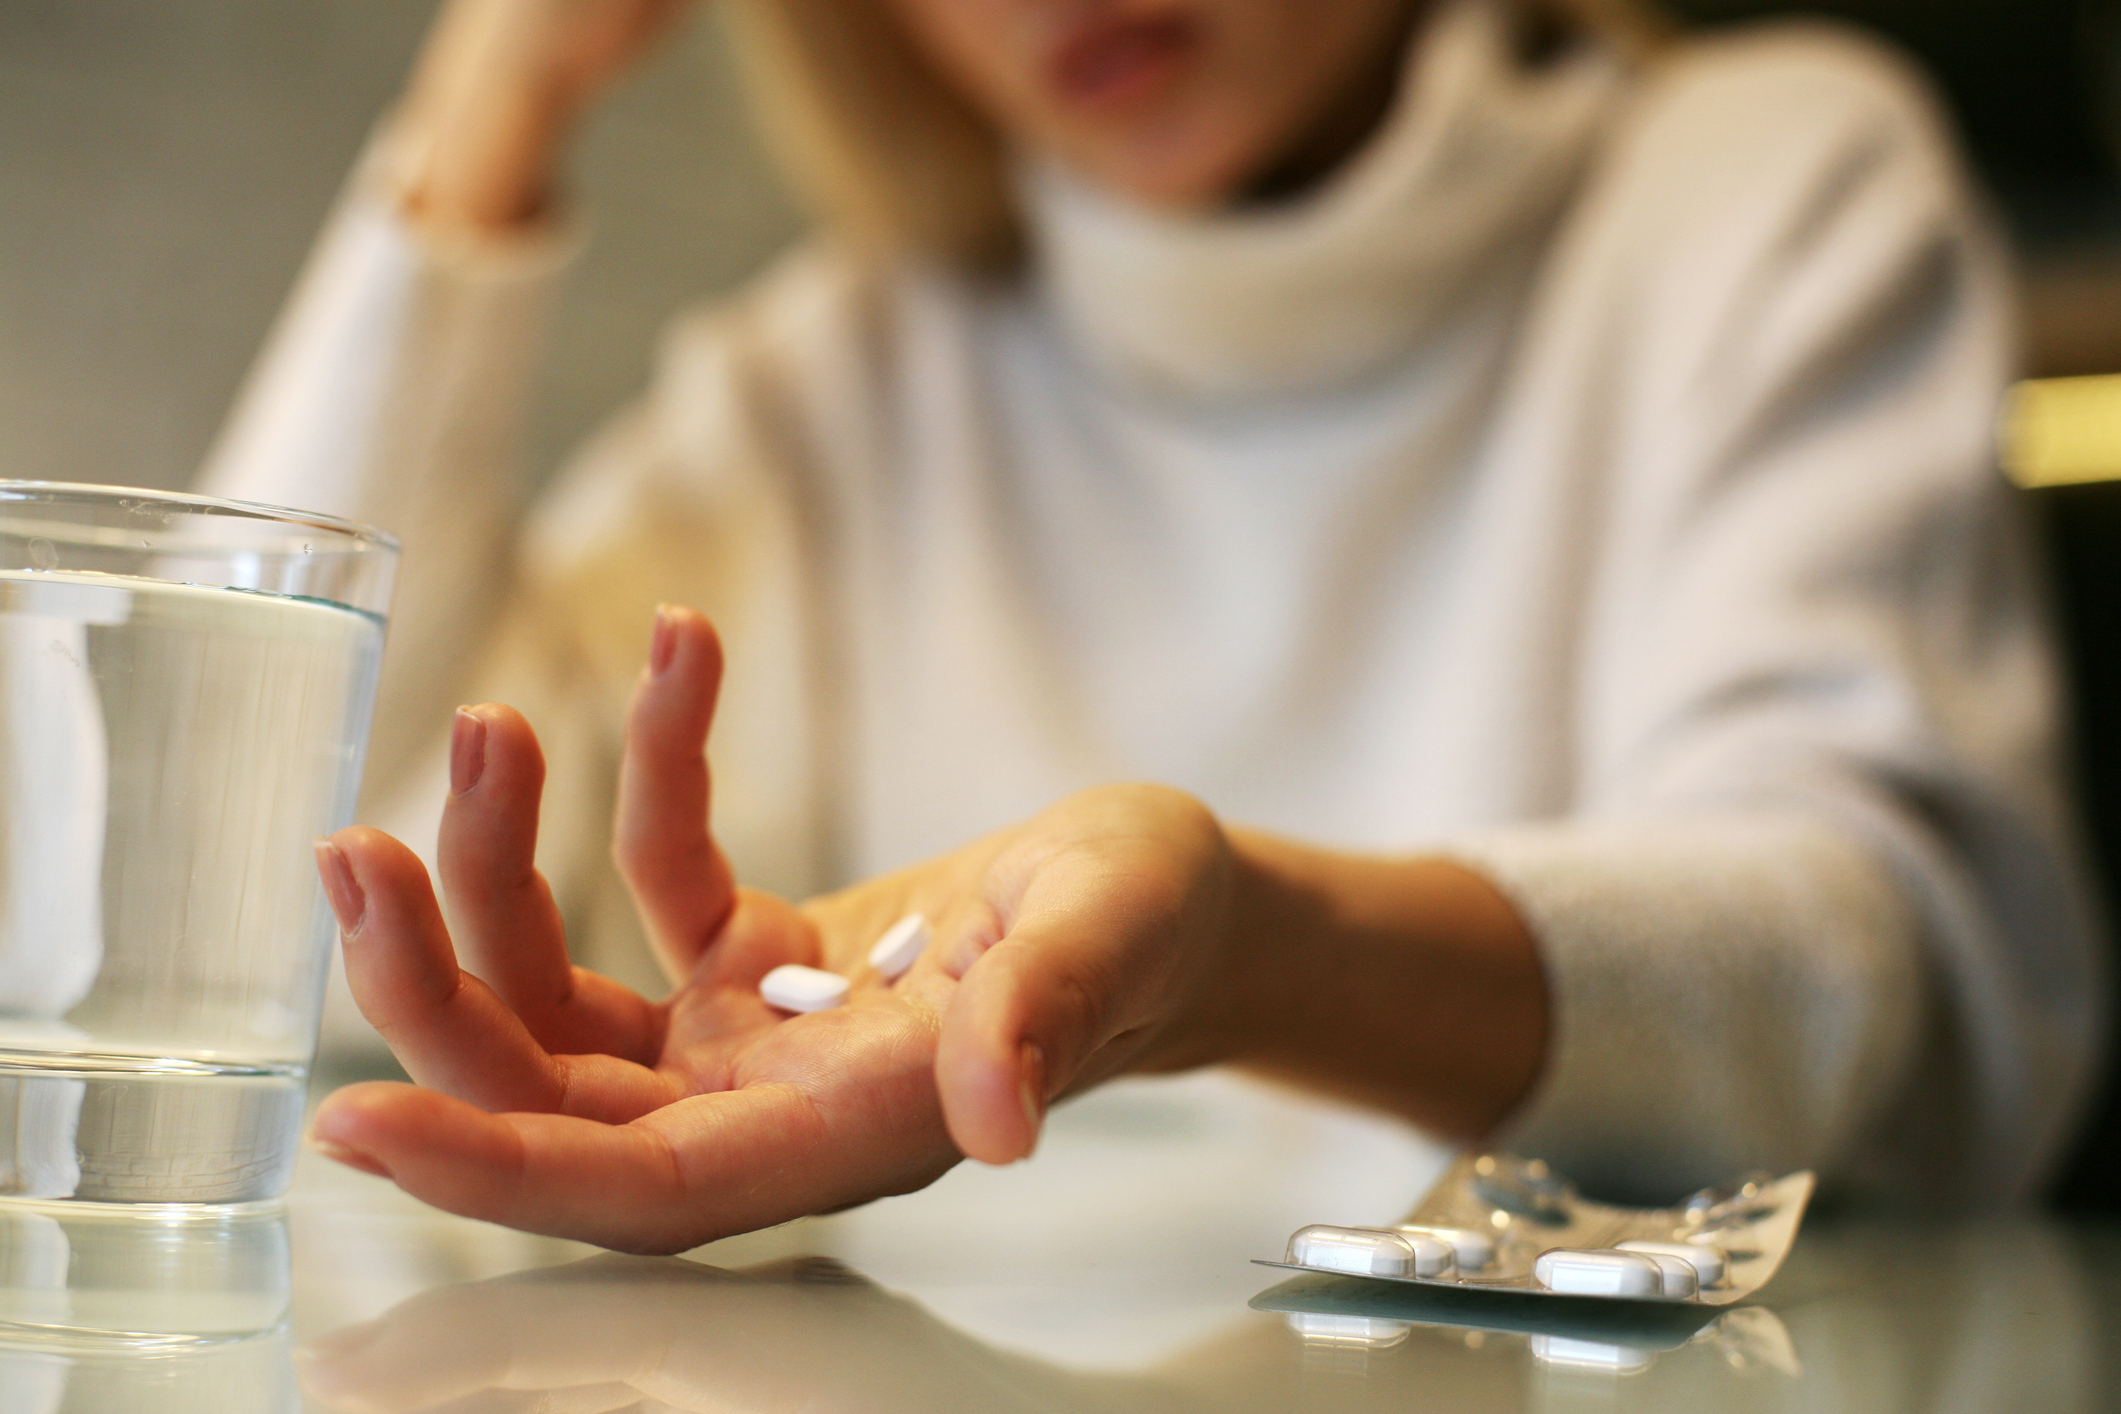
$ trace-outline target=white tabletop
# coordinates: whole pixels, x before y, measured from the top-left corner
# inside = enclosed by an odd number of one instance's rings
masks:
[[[2121,1233],[2025,1219],[1930,1225],[1815,1219],[1782,1274],[1753,1301],[1694,1325],[1525,1315],[1525,1300],[1485,1331],[1451,1303],[1404,1301],[1353,1320],[1295,1319],[1251,1304],[1289,1305],[1284,1272],[1253,1265],[1305,1221],[1388,1221],[1426,1185],[1440,1154],[1274,1102],[1206,1110],[1166,1087],[1124,1087],[1063,1112],[1041,1157],[1007,1172],[965,1167],[924,1193],[717,1244],[677,1260],[624,1258],[438,1214],[382,1183],[306,1155],[287,1206],[214,1223],[102,1222],[0,1205],[0,1410],[9,1413],[381,1411],[896,1411],[1664,1410],[2083,1410],[2113,1408],[2111,1335],[2121,1297]],[[1244,1157],[1294,1143],[1320,1162],[1268,1165]]]

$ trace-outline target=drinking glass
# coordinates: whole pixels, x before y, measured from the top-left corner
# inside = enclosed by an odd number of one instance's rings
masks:
[[[291,1175],[333,930],[312,862],[311,841],[351,822],[371,713],[397,548],[388,535],[330,517],[206,498],[57,483],[0,481],[0,1198],[62,1202],[235,1204],[277,1197]]]

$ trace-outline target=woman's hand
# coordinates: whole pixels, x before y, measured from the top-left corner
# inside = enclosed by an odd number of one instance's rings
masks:
[[[341,925],[352,992],[419,1084],[354,1086],[327,1099],[312,1132],[321,1149],[451,1211],[627,1250],[672,1252],[725,1235],[924,1186],[965,1155],[1003,1163],[1029,1154],[1049,1100],[1125,1069],[1170,1068],[1235,1055],[1239,1026],[1219,966],[1236,878],[1228,842],[1213,817],[1183,794],[1146,787],[1112,787],[1075,796],[1026,823],[937,860],[801,906],[737,887],[708,829],[709,781],[703,751],[721,671],[720,644],[701,615],[665,610],[629,723],[614,850],[676,991],[659,1004],[570,964],[551,895],[532,864],[543,764],[529,726],[509,708],[488,705],[460,713],[438,856],[448,923],[417,857],[385,834],[357,827],[319,845],[320,866]],[[831,968],[854,981],[843,1006],[787,1017],[758,997],[762,975],[787,961]],[[916,910],[932,919],[936,942],[907,974],[890,983],[865,966],[867,948],[895,919]]]
[[[436,229],[478,232],[503,230],[537,218],[547,206],[559,147],[576,118],[667,29],[688,0],[450,0],[434,23],[391,127],[399,196],[414,218]]]

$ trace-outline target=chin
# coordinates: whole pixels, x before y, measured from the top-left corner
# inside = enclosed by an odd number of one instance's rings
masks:
[[[1203,212],[1229,203],[1264,161],[1265,143],[1231,142],[1226,129],[1213,139],[1166,131],[1135,135],[1119,140],[1077,146],[1069,155],[1070,166],[1097,186],[1140,205],[1181,212]]]

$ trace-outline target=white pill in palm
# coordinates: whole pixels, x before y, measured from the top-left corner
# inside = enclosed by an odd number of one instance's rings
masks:
[[[836,1006],[844,1000],[849,989],[848,979],[832,972],[795,964],[785,964],[770,971],[760,982],[760,994],[768,1004],[784,1011],[808,1013]]]
[[[1706,1242],[1663,1242],[1632,1240],[1616,1244],[1617,1249],[1680,1259],[1688,1263],[1695,1269],[1700,1287],[1712,1287],[1722,1281],[1727,1270],[1727,1258],[1722,1248]]]
[[[869,956],[870,965],[886,979],[894,979],[910,969],[931,943],[932,935],[924,916],[914,912],[901,919],[882,935],[871,949]]]

